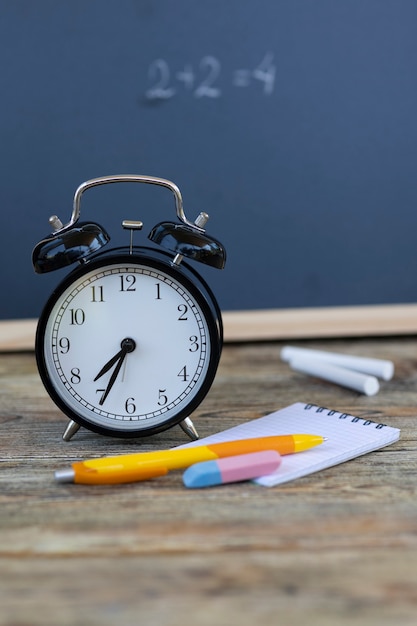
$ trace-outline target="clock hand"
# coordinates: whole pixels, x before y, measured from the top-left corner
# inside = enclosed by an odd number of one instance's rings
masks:
[[[124,350],[122,349],[106,363],[94,379],[94,381],[96,381],[110,369],[123,355]]]
[[[99,404],[102,405],[106,399],[115,382],[127,353],[126,349],[121,355],[119,360],[111,376],[106,389],[105,390],[105,391],[100,399]]]
[[[105,373],[115,364],[117,364],[110,378],[107,386],[99,402],[100,406],[104,403],[116,380],[125,358],[128,353],[132,352],[136,348],[136,344],[134,340],[126,337],[121,343],[121,350],[113,357],[108,361],[99,373],[94,380],[95,381]]]

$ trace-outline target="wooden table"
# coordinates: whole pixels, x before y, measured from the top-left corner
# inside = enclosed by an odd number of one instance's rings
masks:
[[[202,437],[301,400],[363,416],[401,428],[401,441],[385,449],[291,483],[269,489],[247,483],[204,490],[185,490],[179,472],[145,483],[96,487],[54,483],[53,471],[75,459],[177,445],[186,441],[179,427],[139,443],[101,438],[82,429],[69,444],[60,439],[67,422],[48,398],[40,382],[32,352],[0,355],[1,396],[0,591],[0,623],[15,626],[37,625],[189,625],[220,626],[277,624],[335,626],[347,624],[409,625],[417,623],[417,427],[417,339],[397,338],[306,341],[298,345],[392,359],[397,369],[394,380],[382,384],[379,394],[371,398],[291,371],[279,358],[281,342],[226,345],[216,381],[206,400],[192,417]]]

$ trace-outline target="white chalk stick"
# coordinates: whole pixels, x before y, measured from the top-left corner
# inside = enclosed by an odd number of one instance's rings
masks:
[[[369,375],[375,376],[384,380],[391,380],[394,373],[394,365],[391,361],[373,358],[361,357],[310,349],[285,346],[281,351],[281,359],[287,363],[294,358],[303,357],[313,358],[330,363]]]
[[[289,365],[293,370],[329,381],[354,390],[369,396],[375,395],[379,390],[379,383],[376,377],[364,374],[319,360],[300,356],[290,360]]]

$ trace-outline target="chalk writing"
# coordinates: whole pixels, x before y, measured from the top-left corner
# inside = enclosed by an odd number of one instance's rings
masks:
[[[265,96],[270,96],[274,92],[276,73],[273,54],[269,51],[261,60],[259,64],[251,68],[240,68],[229,72],[225,71],[219,58],[213,55],[206,55],[194,64],[187,62],[180,68],[173,68],[166,59],[158,58],[151,62],[148,69],[148,77],[150,85],[145,94],[148,100],[168,100],[183,93],[198,99],[207,98],[216,99],[224,96],[227,89],[232,88],[244,89],[260,87],[260,93]]]

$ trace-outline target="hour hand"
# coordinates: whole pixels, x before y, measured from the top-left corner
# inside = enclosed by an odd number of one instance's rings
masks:
[[[136,344],[134,340],[126,337],[121,343],[121,350],[105,364],[93,381],[98,380],[103,375],[115,364],[115,368],[110,378],[106,388],[99,402],[100,406],[103,404],[114,384],[120,371],[122,365],[127,354],[131,352],[136,348]]]
[[[125,351],[122,351],[116,366],[111,376],[107,386],[101,398],[100,399],[99,404],[102,405],[106,399],[116,380],[122,365],[125,357],[127,353],[126,349]]]
[[[122,348],[119,352],[110,359],[102,368],[99,372],[94,379],[94,381],[96,381],[108,371],[123,355],[124,354],[126,354],[126,351]]]

